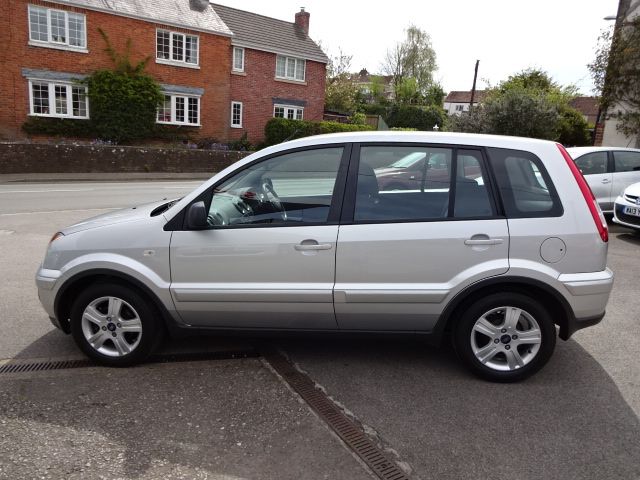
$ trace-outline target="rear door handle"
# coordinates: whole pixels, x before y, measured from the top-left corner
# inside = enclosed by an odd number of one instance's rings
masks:
[[[479,245],[498,245],[504,243],[504,240],[499,238],[495,238],[497,239],[468,239],[464,241],[465,246],[466,245],[472,246]]]
[[[299,244],[294,246],[295,250],[300,251],[309,251],[328,250],[332,248],[331,243],[321,244],[314,240],[305,240]]]

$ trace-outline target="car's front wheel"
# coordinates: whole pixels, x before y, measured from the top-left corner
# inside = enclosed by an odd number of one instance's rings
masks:
[[[477,300],[463,311],[454,331],[454,341],[457,353],[473,373],[487,380],[501,382],[511,382],[521,380],[540,370],[547,362],[554,351],[556,339],[556,331],[555,326],[548,312],[540,303],[528,296],[518,293],[496,293]]]
[[[155,309],[147,300],[134,290],[118,284],[100,284],[91,285],[78,296],[71,309],[71,332],[75,341],[85,354],[99,363],[108,366],[129,366],[140,362],[147,358],[160,341],[163,329]]]

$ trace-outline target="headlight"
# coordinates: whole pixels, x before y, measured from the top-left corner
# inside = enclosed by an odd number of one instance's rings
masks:
[[[53,243],[56,240],[64,236],[64,234],[60,232],[56,232],[51,238],[49,244]]]

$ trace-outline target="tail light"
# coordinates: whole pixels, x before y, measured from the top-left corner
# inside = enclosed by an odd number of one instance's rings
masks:
[[[584,177],[571,157],[564,147],[560,144],[557,144],[558,149],[566,161],[580,189],[587,204],[598,231],[603,242],[608,242],[608,229],[605,217],[596,201],[595,197]]]

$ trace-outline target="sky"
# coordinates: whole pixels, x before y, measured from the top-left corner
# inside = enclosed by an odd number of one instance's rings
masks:
[[[594,59],[598,38],[602,30],[611,26],[613,22],[604,20],[605,16],[616,15],[619,0],[439,0],[396,0],[381,2],[345,0],[214,0],[217,3],[293,22],[295,13],[303,6],[310,14],[310,37],[320,44],[329,56],[336,56],[341,52],[352,57],[351,70],[355,72],[365,68],[371,73],[381,73],[385,53],[404,37],[404,30],[412,24],[430,34],[439,69],[434,76],[446,91],[471,89],[476,59],[480,60],[477,89],[496,84],[510,75],[531,67],[545,70],[561,85],[573,84],[585,95],[592,95],[593,84],[586,65]]]

